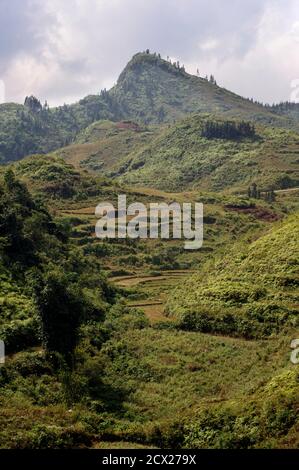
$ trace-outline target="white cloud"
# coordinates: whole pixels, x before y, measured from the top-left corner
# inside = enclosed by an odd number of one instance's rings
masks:
[[[204,42],[199,44],[200,49],[203,51],[210,51],[218,47],[219,45],[219,41],[216,39],[208,39],[208,40]]]
[[[293,99],[291,82],[299,76],[299,60],[298,49],[299,45],[294,34],[294,18],[299,18],[299,7],[297,3],[291,1],[289,10],[277,2],[268,4],[259,22],[256,26],[256,40],[250,49],[242,56],[232,55],[224,60],[219,60],[219,54],[214,52],[203,59],[200,70],[215,74],[220,84],[233,91],[247,97],[252,97],[261,101],[270,103]],[[198,64],[192,63],[188,65],[193,72]]]
[[[194,72],[198,67],[202,75],[213,73],[218,81],[233,91],[269,102],[290,99],[290,82],[298,77],[299,9],[297,0],[178,0],[63,0],[0,0],[0,78],[6,83],[6,98],[22,102],[26,95],[33,93],[43,100],[47,99],[51,105],[77,100],[89,93],[99,92],[101,88],[109,88],[116,80],[123,67],[135,52],[149,48],[178,59]]]

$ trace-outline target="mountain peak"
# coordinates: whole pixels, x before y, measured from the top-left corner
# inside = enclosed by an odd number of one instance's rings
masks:
[[[191,76],[186,73],[184,65],[181,65],[179,61],[172,62],[169,57],[167,59],[163,59],[160,53],[152,53],[148,50],[145,51],[136,53],[128,63],[124,70],[119,76],[118,83],[121,83],[125,78],[128,72],[132,71],[135,72],[142,72],[143,69],[147,67],[161,68],[168,72],[173,73],[177,75],[182,74],[186,76]]]

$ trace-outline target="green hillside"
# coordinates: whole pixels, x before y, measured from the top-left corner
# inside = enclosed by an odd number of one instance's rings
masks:
[[[50,109],[46,106],[42,106],[40,102],[33,97],[30,98],[25,105],[9,104],[0,104],[0,163],[17,160],[27,155],[37,153],[46,153],[70,143],[78,132],[96,120],[100,119],[111,118],[112,116],[105,104],[101,101],[100,97],[87,97],[76,104],[71,106],[66,106]]]
[[[287,102],[281,102],[283,103],[276,104],[271,106],[271,111],[281,115],[289,116],[290,118],[298,120],[299,118],[299,103]]]
[[[249,337],[263,337],[282,330],[285,325],[298,326],[299,251],[298,240],[299,232],[298,213],[278,225],[269,232],[247,247],[236,245],[232,253],[216,262],[215,266],[208,265],[207,270],[193,276],[184,286],[184,296],[179,288],[174,292],[169,301],[167,307],[168,314],[177,318],[181,328],[199,331]]]
[[[277,189],[295,186],[299,186],[299,139],[297,133],[285,130],[255,125],[255,135],[232,136],[225,129],[233,124],[240,125],[242,121],[229,121],[210,115],[199,115],[187,118],[165,130],[148,145],[141,149],[135,151],[117,165],[111,176],[119,176],[121,181],[135,185],[145,185],[172,190],[181,190],[191,187],[211,190],[236,189],[246,190],[251,183],[255,182],[262,188],[268,188],[272,186]],[[223,136],[214,135],[206,136],[204,130],[207,125],[216,125],[225,130]]]
[[[98,253],[106,269],[125,270],[128,275],[159,273],[160,270],[192,268],[196,267],[198,262],[202,263],[207,257],[246,232],[261,230],[266,226],[284,215],[284,205],[277,201],[275,209],[263,200],[250,200],[246,198],[220,194],[192,192],[184,193],[169,193],[149,188],[139,188],[124,186],[113,180],[89,173],[79,168],[76,169],[62,158],[55,155],[34,155],[15,163],[13,169],[16,177],[26,184],[32,193],[46,204],[52,213],[70,224],[70,233],[73,241],[81,246],[87,252]],[[130,240],[99,240],[93,236],[96,221],[95,208],[99,202],[108,201],[116,205],[118,194],[126,194],[129,202],[142,202],[148,207],[151,202],[169,202],[176,201],[181,204],[187,201],[193,203],[200,200],[205,202],[206,244],[205,249],[192,253],[183,249],[183,240]],[[6,172],[4,167],[2,173]]]
[[[111,121],[97,121],[81,131],[75,139],[74,143],[56,151],[55,154],[62,157],[67,162],[72,164],[76,167],[81,167],[97,173],[107,172],[111,168],[130,154],[150,143],[153,139],[160,131],[160,126],[141,126],[130,121],[113,122]]]

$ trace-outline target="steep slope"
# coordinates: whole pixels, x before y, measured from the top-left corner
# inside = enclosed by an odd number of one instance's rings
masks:
[[[191,277],[189,282],[184,283],[182,296],[182,288],[178,288],[173,294],[169,301],[167,308],[169,315],[176,317],[181,328],[206,332],[219,333],[237,336],[244,336],[248,338],[266,336],[272,333],[282,330],[285,325],[298,326],[299,249],[298,244],[299,230],[298,213],[278,225],[249,246],[235,246],[234,251],[224,258],[219,260],[214,266],[207,266],[206,270]]]
[[[279,127],[298,129],[298,113],[286,113],[280,108],[273,110],[234,94],[205,79],[187,74],[183,68],[162,59],[157,54],[137,53],[121,74],[117,83],[110,91],[103,90],[99,95],[90,95],[75,104],[49,109],[47,105],[43,107],[34,96],[27,98],[24,106],[11,103],[0,105],[0,163],[16,160],[33,153],[46,153],[72,142],[78,133],[92,123],[101,119],[109,119],[113,121],[126,120],[137,120],[142,124],[169,122],[182,118],[191,113],[208,112],[223,114],[227,116],[248,119]]]
[[[228,131],[231,127],[245,125],[239,121],[229,121],[217,118],[211,115],[199,115],[187,118],[165,130],[146,147],[131,154],[117,166],[112,175],[120,177],[121,181],[131,184],[146,185],[163,189],[177,190],[193,187],[211,190],[234,189],[245,189],[253,182],[258,183],[260,187],[265,188],[272,186],[276,189],[299,186],[299,139],[298,134],[290,131],[261,126],[256,126],[255,135],[234,136]],[[223,128],[223,135],[215,133],[207,134],[205,130],[210,126]]]

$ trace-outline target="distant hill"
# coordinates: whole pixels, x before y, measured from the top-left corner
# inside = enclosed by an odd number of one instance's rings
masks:
[[[68,144],[73,141],[78,132],[93,122],[101,118],[106,119],[113,117],[107,108],[106,104],[101,101],[100,97],[96,96],[92,97],[88,97],[76,104],[71,106],[66,106],[50,109],[46,107],[42,107],[40,102],[38,107],[31,107],[27,104],[23,106],[11,103],[0,105],[0,163],[4,163],[17,160],[27,155],[37,153],[47,153]]]
[[[66,105],[51,109],[42,105],[33,97],[26,97],[25,106],[11,103],[0,105],[0,163],[17,160],[32,153],[47,153],[73,142],[80,131],[96,121],[106,119],[114,121],[131,120],[144,124],[172,123],[191,113],[210,112],[243,119],[248,119],[277,127],[299,129],[297,112],[288,112],[278,107],[277,109],[267,108],[230,92],[203,78],[190,75],[178,64],[172,64],[155,54],[138,53],[132,59],[121,74],[115,87],[108,91],[104,90],[98,95],[91,95],[72,105]]]

